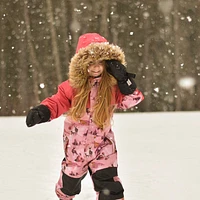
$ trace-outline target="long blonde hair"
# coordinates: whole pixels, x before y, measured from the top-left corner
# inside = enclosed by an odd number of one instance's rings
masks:
[[[93,111],[92,119],[96,125],[100,128],[104,128],[108,125],[110,124],[110,120],[112,117],[114,107],[111,103],[112,100],[113,86],[116,85],[116,80],[107,72],[105,68],[105,63],[104,65],[104,69],[101,76],[101,80],[99,84],[99,87],[98,92],[96,98],[95,104],[92,109]],[[88,74],[88,78],[85,81],[83,87],[76,89],[76,93],[75,96],[72,101],[72,106],[68,114],[73,120],[78,121],[79,121],[84,114],[85,114],[87,106],[89,94],[91,89],[91,85],[89,76]]]

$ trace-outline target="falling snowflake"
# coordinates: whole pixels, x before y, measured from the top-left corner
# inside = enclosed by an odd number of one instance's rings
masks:
[[[45,87],[45,84],[44,83],[40,83],[40,88],[44,89],[43,88]]]
[[[181,88],[188,89],[192,88],[196,83],[196,80],[194,78],[190,77],[183,77],[185,78],[181,78],[178,82],[178,83]]]
[[[154,88],[154,91],[158,93],[159,92],[159,88],[157,87],[158,88]]]
[[[189,16],[187,16],[188,23],[189,22],[193,21],[191,20],[193,19]]]

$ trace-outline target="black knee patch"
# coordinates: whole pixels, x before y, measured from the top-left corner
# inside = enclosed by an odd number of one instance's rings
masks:
[[[99,200],[114,200],[122,198],[124,190],[121,183],[118,181],[114,181],[113,177],[117,176],[117,168],[115,167],[112,167],[100,170],[99,170],[95,173],[92,176],[93,181],[94,183],[94,187],[95,191],[99,192]]]
[[[65,194],[69,196],[73,196],[80,193],[81,189],[81,183],[82,179],[86,176],[86,174],[79,178],[73,178],[63,173],[62,177],[63,187],[62,189],[61,187],[61,191]]]

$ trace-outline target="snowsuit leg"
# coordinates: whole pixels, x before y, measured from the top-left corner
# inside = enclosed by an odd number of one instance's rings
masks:
[[[95,173],[91,175],[94,184],[94,188],[97,193],[97,200],[114,200],[121,199],[125,196],[123,194],[124,190],[120,180],[117,174],[117,168],[115,167],[112,167],[108,168],[96,171]]]
[[[63,172],[61,171],[60,177],[56,185],[55,191],[57,195],[60,200],[72,200],[75,196],[75,195],[80,193],[81,189],[81,183],[82,179],[86,176],[86,174],[79,178],[73,178],[67,175]]]
[[[92,180],[93,180],[94,188],[97,193],[97,200],[114,200],[123,199],[124,195],[123,194],[124,190],[120,180],[118,176],[117,167],[118,167],[117,160],[117,152],[115,144],[114,136],[112,132],[110,132],[99,147],[97,148],[96,153],[96,158],[92,160],[90,164],[89,163],[89,168]]]
[[[123,198],[123,188],[118,176],[117,171],[118,164],[117,161],[117,152],[115,142],[114,134],[110,127],[103,130],[97,128],[95,124],[90,124],[88,127],[88,123],[84,124],[80,123],[76,124],[71,123],[69,120],[65,120],[65,126],[63,138],[65,154],[65,158],[62,162],[62,170],[60,178],[56,186],[56,193],[61,200],[69,200],[73,199],[75,195],[80,193],[81,189],[81,182],[89,169],[94,186],[94,188],[97,193],[97,200],[115,200]]]

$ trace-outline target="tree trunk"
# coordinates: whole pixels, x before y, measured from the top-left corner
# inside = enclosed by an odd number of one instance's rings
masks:
[[[30,87],[29,84],[30,84],[28,80],[28,69],[26,61],[26,56],[27,56],[25,40],[23,32],[25,30],[25,26],[24,29],[21,26],[21,34],[20,38],[18,42],[18,46],[21,52],[20,54],[19,52],[19,64],[20,68],[18,68],[17,73],[18,80],[17,85],[18,85],[17,87],[18,97],[19,103],[17,107],[17,114],[19,115],[23,115],[25,110],[29,109],[28,106],[30,105],[29,102],[29,96],[27,93]]]
[[[29,53],[30,60],[32,69],[33,91],[33,98],[30,98],[30,105],[34,105],[39,103],[40,102],[39,99],[38,87],[39,83],[44,83],[44,78],[43,73],[40,72],[39,67],[40,67],[39,63],[37,59],[36,53],[34,47],[32,43],[32,37],[30,27],[30,22],[27,5],[27,1],[24,1],[24,16],[26,28],[27,38],[27,42]],[[49,95],[48,94],[46,87],[43,90],[45,96]]]
[[[103,1],[105,2],[101,3],[101,15],[100,28],[101,34],[106,38],[108,38],[109,32],[108,28],[109,10],[109,1]]]
[[[64,40],[63,41],[64,45],[65,59],[65,63],[64,67],[65,65],[64,73],[65,71],[64,75],[66,75],[68,71],[68,64],[70,60],[70,57],[71,53],[70,55],[69,40],[68,34],[69,32],[69,28],[68,24],[70,23],[67,23],[71,20],[68,19],[68,11],[66,5],[65,0],[61,0],[61,6],[62,14],[61,21],[62,19],[61,27],[62,27],[61,29]]]
[[[5,43],[5,37],[6,39],[4,32],[5,27],[6,27],[3,19],[1,19],[0,22],[0,41],[0,61],[1,59],[0,66],[0,99],[0,116],[4,115],[5,114],[7,109],[6,108],[6,104],[7,100],[5,100],[9,97],[7,97],[6,88],[6,62],[4,53]],[[0,13],[3,14],[3,2],[1,2],[0,5]]]
[[[180,77],[179,74],[179,69],[180,63],[179,58],[180,54],[179,49],[179,39],[180,41],[179,32],[179,16],[178,11],[179,13],[178,6],[179,2],[178,0],[174,0],[174,37],[175,53],[174,73],[174,75],[175,79],[174,86],[176,92],[177,98],[175,98],[175,111],[180,111],[181,109],[181,94],[180,89],[177,83]]]
[[[50,24],[51,39],[52,45],[52,52],[55,64],[55,68],[57,80],[57,84],[60,84],[62,82],[61,65],[59,55],[58,44],[57,40],[57,36],[55,27],[55,23],[53,15],[52,4],[51,0],[46,0],[47,6],[47,17]]]
[[[71,4],[70,8],[71,7],[70,13],[71,11],[71,22],[70,29],[72,40],[72,45],[74,52],[76,49],[76,47],[78,40],[77,28],[75,27],[79,26],[79,24],[78,20],[77,15],[74,10],[75,10],[77,4],[76,0],[72,0],[74,1],[70,1],[69,4]]]
[[[149,18],[146,19],[144,19],[144,27],[145,31],[144,38],[144,47],[143,64],[143,70],[145,78],[144,80],[145,84],[145,91],[146,91],[144,95],[145,95],[145,99],[144,103],[145,107],[145,111],[149,111],[151,110],[152,96],[152,71],[150,64],[151,66],[151,61],[149,55],[150,52],[149,49],[152,37],[150,34],[149,36],[150,24]]]

